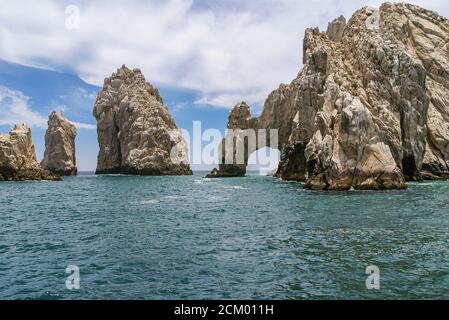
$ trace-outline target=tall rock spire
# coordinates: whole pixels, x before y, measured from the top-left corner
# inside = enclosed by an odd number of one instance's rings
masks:
[[[93,114],[97,121],[97,128],[99,147],[97,174],[115,174],[113,173],[144,175],[192,175],[189,164],[186,144],[182,134],[165,105],[157,89],[147,82],[139,69],[131,70],[124,65],[109,77],[105,79],[103,88],[98,95],[94,109]]]
[[[49,117],[48,124],[48,128],[45,137],[45,145],[46,147],[43,160],[41,164],[44,169],[54,172],[60,175],[66,176],[77,175],[75,144],[75,140],[77,132],[76,127],[66,119],[64,117],[61,112],[53,111]]]

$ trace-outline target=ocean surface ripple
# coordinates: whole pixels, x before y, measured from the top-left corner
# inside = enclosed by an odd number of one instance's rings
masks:
[[[300,183],[287,183],[271,177],[255,176],[231,179],[203,179],[204,172],[189,177],[82,176],[65,178],[61,183],[38,182],[0,183],[0,298],[5,299],[345,299],[449,299],[449,182],[411,183],[407,191],[324,193],[305,191]],[[365,269],[372,264],[380,268],[380,290],[367,290]],[[70,264],[80,268],[80,290],[67,290],[65,283],[68,276],[65,271]]]

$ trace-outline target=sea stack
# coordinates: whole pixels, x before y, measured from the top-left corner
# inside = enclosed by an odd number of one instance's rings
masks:
[[[49,117],[48,126],[45,137],[45,148],[44,158],[41,164],[43,168],[62,176],[72,176],[77,174],[75,147],[75,140],[77,132],[76,127],[66,119],[64,117],[61,112],[53,111]]]
[[[93,114],[97,121],[97,130],[99,146],[99,152],[96,174],[124,174],[147,175],[191,175],[186,144],[181,131],[177,128],[176,123],[165,105],[157,89],[147,82],[139,69],[131,70],[124,65],[109,77],[105,79],[103,88],[98,95],[94,109]]]
[[[36,180],[60,180],[59,176],[49,171],[42,169],[41,165],[37,162],[34,145],[33,144],[31,134],[31,129],[26,125],[16,125],[10,132],[9,134],[0,135],[0,181],[13,181]]]
[[[255,124],[260,129],[280,129],[279,148],[281,152],[281,161],[276,175],[286,180],[304,181],[306,188],[316,190],[377,190],[406,188],[406,181],[426,179],[449,179],[449,44],[449,21],[435,13],[410,4],[398,3],[386,3],[379,7],[366,7],[358,10],[346,24],[345,19],[341,17],[330,23],[327,32],[322,32],[317,28],[306,29],[304,41],[304,67],[290,84],[282,86],[271,94],[266,103],[261,117],[248,122],[241,129]],[[220,170],[215,170],[213,175],[220,176]],[[280,124],[278,118],[284,118]]]

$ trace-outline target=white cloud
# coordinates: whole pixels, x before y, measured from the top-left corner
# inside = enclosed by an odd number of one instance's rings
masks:
[[[104,77],[109,76],[116,68],[124,63],[132,67],[141,67],[149,81],[199,91],[202,95],[198,102],[227,107],[232,107],[240,98],[252,103],[261,103],[269,93],[282,82],[290,82],[300,69],[302,52],[301,47],[304,30],[310,26],[326,27],[328,21],[341,14],[349,17],[357,8],[370,4],[378,5],[383,1],[363,0],[348,1],[342,0],[305,1],[295,0],[250,0],[246,1],[228,0],[195,1],[189,0],[145,1],[69,1],[79,5],[81,16],[80,30],[69,30],[65,28],[65,7],[68,1],[34,0],[11,1],[0,0],[0,58],[18,63],[55,69],[71,69],[89,83],[101,85]],[[446,0],[417,0],[412,2],[440,12],[444,16],[449,16],[449,6]]]
[[[58,111],[63,113],[66,112],[67,108],[67,106],[63,104],[56,104],[58,105],[54,105],[52,108],[53,110]]]
[[[38,113],[31,110],[28,105],[29,98],[25,96],[22,92],[12,90],[6,87],[0,86],[0,125],[7,125],[11,126],[15,124],[20,124],[25,123],[31,126],[45,128],[47,124],[47,119]]]
[[[29,105],[29,97],[25,96],[22,92],[13,90],[3,86],[0,86],[0,125],[12,126],[16,124],[26,124],[30,126],[45,129],[47,128],[47,122],[48,118],[38,112],[32,110]],[[76,122],[72,122],[78,129],[87,129],[89,130],[96,129],[96,125],[82,123]],[[54,110],[62,111],[65,106],[59,106],[54,108]]]
[[[83,123],[75,122],[71,121],[72,124],[74,125],[79,129],[96,130],[97,128],[97,126],[95,125]]]

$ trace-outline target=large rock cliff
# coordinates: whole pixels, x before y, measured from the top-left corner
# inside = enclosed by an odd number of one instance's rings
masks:
[[[98,157],[97,174],[111,174],[115,173],[145,175],[188,175],[192,173],[189,166],[186,143],[181,132],[177,127],[173,118],[164,103],[157,89],[147,82],[139,69],[131,70],[123,66],[109,78],[105,79],[103,88],[97,98],[93,113],[97,121],[98,142],[100,148]]]
[[[46,147],[43,160],[41,164],[44,169],[54,172],[60,175],[67,176],[76,175],[77,173],[75,150],[75,140],[77,132],[76,127],[66,119],[64,117],[61,112],[53,111],[49,117],[48,126],[45,137],[45,145]]]
[[[266,103],[261,117],[252,120],[260,128],[278,129],[286,133],[279,135],[279,148],[282,154],[277,176],[287,180],[304,181],[306,188],[317,190],[380,189],[400,189],[406,187],[405,180],[419,180],[423,178],[440,179],[449,179],[449,21],[436,13],[413,5],[400,3],[396,4],[386,3],[379,8],[365,7],[355,13],[348,23],[341,17],[330,23],[327,32],[320,32],[316,27],[306,30],[304,41],[304,67],[290,85],[285,85],[271,94]],[[220,176],[220,170],[215,170],[215,176]],[[277,119],[285,117],[280,124]]]
[[[0,181],[11,181],[34,180],[60,180],[59,176],[43,169],[37,161],[34,147],[31,135],[31,129],[25,125],[16,125],[10,132],[9,134],[0,135]]]

